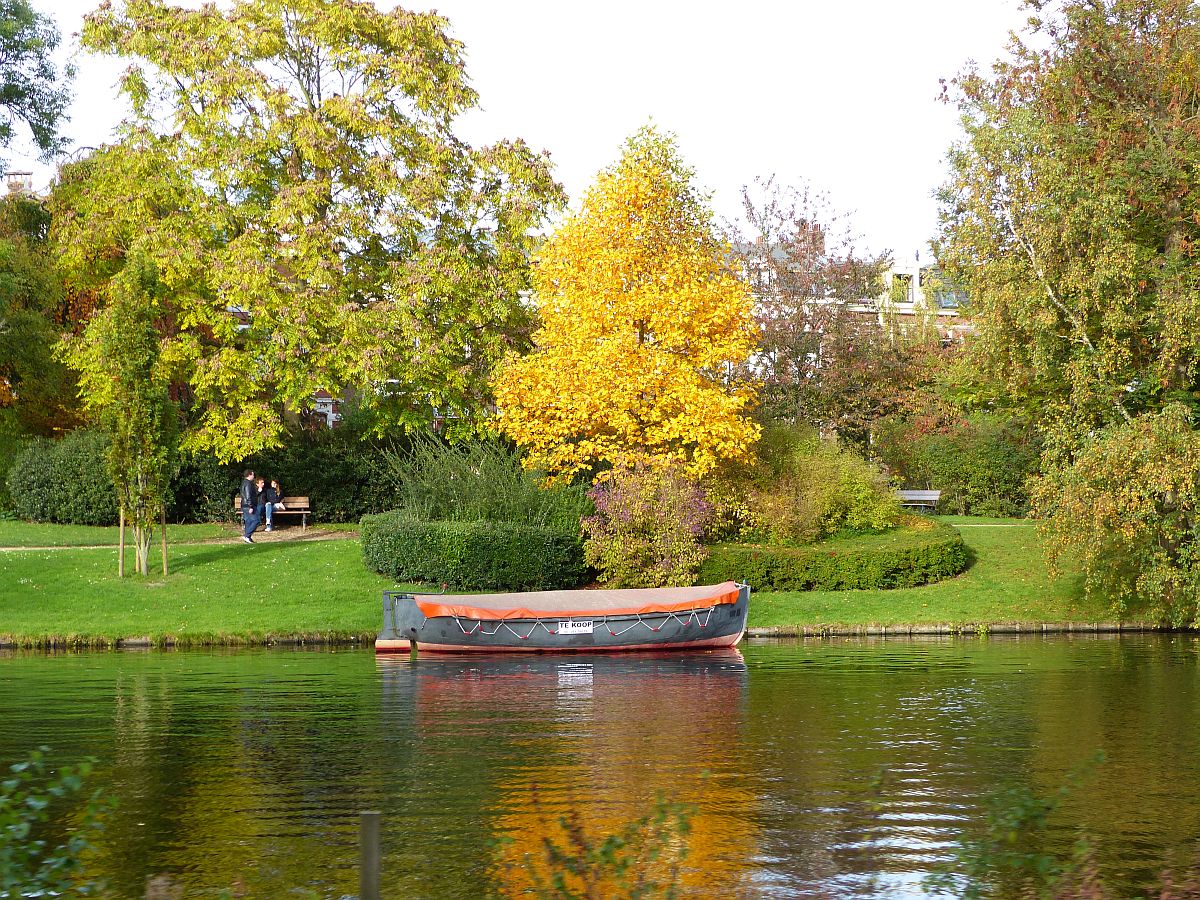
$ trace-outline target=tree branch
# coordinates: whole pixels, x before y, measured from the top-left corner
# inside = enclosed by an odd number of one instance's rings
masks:
[[[1009,231],[1026,252],[1036,275],[1050,301],[1075,329],[1077,338],[1092,355],[1098,353],[1087,332],[1083,321],[1060,300],[1038,261],[1034,248],[1017,229],[1009,206],[1004,200],[1000,200],[1000,206]],[[1132,422],[1132,417],[1119,398],[1114,397],[1113,402],[1120,414],[1127,423]]]

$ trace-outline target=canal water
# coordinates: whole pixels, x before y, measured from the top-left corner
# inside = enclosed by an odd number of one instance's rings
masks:
[[[1129,896],[1151,883],[1164,867],[1192,861],[1200,830],[1200,640],[1190,635],[811,640],[743,645],[741,652],[669,656],[377,658],[369,651],[264,650],[0,655],[0,762],[7,764],[43,743],[57,762],[97,757],[93,782],[117,801],[90,867],[120,896],[140,897],[147,877],[164,872],[185,885],[189,896],[345,896],[357,890],[357,811],[382,810],[385,896],[412,898],[520,896],[544,865],[546,841],[565,847],[563,817],[593,838],[615,833],[653,810],[657,797],[690,806],[688,853],[679,877],[687,897],[919,896],[928,873],[955,864],[958,845],[983,827],[992,800],[1016,789],[1044,798],[1069,788],[1047,821],[1041,848],[1064,853],[1085,833],[1108,883]]]

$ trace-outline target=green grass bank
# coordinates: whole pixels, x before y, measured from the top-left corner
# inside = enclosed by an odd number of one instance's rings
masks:
[[[146,639],[158,645],[248,644],[299,638],[328,641],[371,640],[380,626],[380,591],[396,584],[366,569],[357,539],[265,542],[250,546],[239,543],[178,543],[171,547],[171,575],[166,579],[116,578],[114,549],[84,549],[70,545],[115,542],[117,533],[98,541],[93,529],[0,523],[0,545],[64,548],[0,552],[0,642],[28,646],[56,644],[106,646],[124,638]],[[1035,528],[1021,521],[946,517],[942,520],[958,525],[974,560],[964,574],[924,587],[876,590],[755,593],[751,604],[750,627],[801,627],[924,624],[1050,623],[1111,620],[1111,610],[1084,602],[1078,576],[1049,577]],[[227,526],[192,526],[196,531],[172,532],[175,540],[211,541],[208,527],[227,538],[233,531]]]
[[[752,599],[749,625],[753,628],[885,625],[929,625],[972,626],[999,623],[1054,623],[1112,621],[1114,612],[1104,604],[1084,600],[1081,576],[1071,573],[1052,578],[1047,569],[1040,540],[1033,524],[1023,520],[946,516],[939,520],[958,526],[973,560],[964,573],[926,586],[888,590],[861,590],[760,593]]]

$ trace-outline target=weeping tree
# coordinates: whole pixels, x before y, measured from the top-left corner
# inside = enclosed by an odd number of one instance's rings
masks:
[[[1145,608],[1179,625],[1200,622],[1200,254],[1200,190],[1200,6],[1190,0],[1029,0],[1031,22],[989,74],[971,69],[955,82],[965,135],[950,154],[951,178],[943,190],[940,258],[951,277],[968,289],[976,327],[975,362],[1020,406],[1039,409],[1045,449],[1032,503],[1055,553],[1082,560],[1089,592],[1111,599],[1119,610]]]
[[[80,336],[66,339],[63,346],[67,362],[78,371],[84,407],[112,434],[107,466],[117,492],[121,521],[121,549],[118,560],[118,574],[124,575],[124,539],[126,522],[132,527],[137,573],[149,575],[149,552],[156,522],[162,526],[162,571],[167,575],[165,512],[170,479],[176,462],[179,413],[169,394],[169,379],[162,353],[162,339],[157,322],[162,313],[162,289],[155,263],[145,254],[137,250],[129,256],[123,269],[111,280],[107,305],[91,319]]]

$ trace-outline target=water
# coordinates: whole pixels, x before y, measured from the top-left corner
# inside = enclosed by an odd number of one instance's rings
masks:
[[[1103,875],[1125,895],[1149,884],[1166,864],[1189,861],[1200,833],[1200,640],[1179,636],[837,640],[750,644],[741,653],[668,656],[378,659],[364,651],[130,652],[0,656],[0,761],[10,762],[38,744],[50,745],[56,760],[98,757],[95,777],[119,802],[91,866],[122,896],[139,896],[148,875],[168,872],[198,897],[236,888],[253,897],[352,895],[356,889],[356,813],[367,808],[384,812],[385,896],[439,898],[520,895],[544,838],[562,840],[560,817],[574,809],[590,834],[610,833],[651,810],[656,794],[695,806],[682,884],[695,897],[903,896],[920,894],[922,877],[950,858],[957,839],[981,822],[987,798],[1012,785],[1050,795],[1083,766],[1078,783],[1049,820],[1048,845],[1065,852],[1083,831],[1092,837]],[[1107,760],[1087,765],[1099,749]]]

